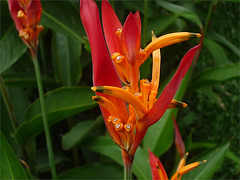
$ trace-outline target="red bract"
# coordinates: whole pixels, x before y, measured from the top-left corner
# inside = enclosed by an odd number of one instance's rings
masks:
[[[149,149],[149,155],[150,163],[152,174],[152,179],[155,180],[168,180],[168,177],[164,168],[158,157],[156,157]],[[207,161],[205,160],[202,162],[196,162],[186,165],[186,159],[188,155],[188,152],[181,160],[179,163],[178,167],[176,171],[173,175],[171,179],[172,180],[181,180],[182,175],[183,175],[188,172],[197,167],[201,164]]]
[[[37,47],[38,43],[38,37],[39,33],[43,30],[43,26],[37,24],[40,22],[42,10],[40,0],[8,0],[9,8],[10,12],[20,36],[23,41],[30,49],[33,56],[37,55],[36,54]]]
[[[100,105],[105,122],[109,132],[115,143],[121,147],[124,163],[131,163],[137,148],[141,142],[148,128],[159,120],[168,108],[185,107],[184,103],[174,100],[172,100],[183,78],[191,65],[194,56],[199,46],[192,48],[183,58],[175,74],[158,99],[156,97],[158,89],[160,72],[160,48],[176,43],[188,40],[192,37],[200,37],[201,34],[184,32],[174,33],[169,34],[156,38],[153,33],[152,42],[143,49],[140,47],[141,31],[141,22],[139,12],[129,14],[123,26],[121,24],[111,6],[106,0],[102,1],[102,18],[105,37],[104,39],[97,6],[93,0],[83,0],[80,4],[80,15],[90,43],[93,63],[93,77],[94,86],[92,90],[98,93],[93,97]],[[139,67],[153,52],[153,72],[151,82],[145,79],[141,80],[139,85]],[[111,59],[106,46],[105,38],[107,43],[112,58]],[[119,78],[127,85],[122,87]]]

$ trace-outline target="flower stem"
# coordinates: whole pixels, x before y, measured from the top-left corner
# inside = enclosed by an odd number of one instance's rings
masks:
[[[40,100],[41,109],[42,113],[44,129],[45,131],[46,141],[48,153],[50,165],[51,169],[52,179],[56,179],[56,171],[54,161],[52,146],[50,134],[47,117],[46,111],[45,102],[43,91],[42,83],[41,79],[41,75],[38,62],[37,56],[32,56],[32,58],[35,70],[37,82],[39,94]]]
[[[0,76],[0,89],[2,93],[2,96],[6,106],[10,119],[11,124],[14,132],[15,132],[16,128],[18,125],[13,109],[12,105],[10,101],[8,93],[3,79],[2,78],[1,74]]]
[[[132,166],[134,157],[133,157],[126,152],[126,151],[122,149],[121,152],[122,152],[122,156],[124,165],[124,180],[131,180],[132,178]]]
[[[132,178],[132,165],[126,165],[128,166],[124,165],[124,180],[131,180]]]

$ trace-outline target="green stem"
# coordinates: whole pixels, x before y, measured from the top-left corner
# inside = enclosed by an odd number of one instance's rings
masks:
[[[128,166],[124,165],[124,180],[131,180],[132,178],[132,166],[130,165],[126,165]]]
[[[207,29],[209,25],[210,20],[213,9],[213,7],[217,4],[217,0],[212,0],[209,8],[207,16],[204,27],[204,34],[206,34]]]
[[[48,152],[49,160],[51,169],[52,179],[56,179],[56,171],[54,161],[52,146],[51,140],[49,127],[47,117],[45,103],[44,95],[43,90],[41,78],[41,75],[39,67],[38,60],[36,56],[34,56],[32,57],[35,70],[37,82],[39,94],[40,100],[41,109],[42,113],[44,127],[46,139],[46,141]]]
[[[122,156],[124,165],[124,180],[131,180],[132,178],[132,166],[134,157],[128,154],[128,152],[124,151],[126,150],[121,149]]]
[[[0,77],[0,87],[2,94],[3,100],[4,98],[4,102],[6,106],[10,119],[11,124],[14,131],[16,130],[16,127],[18,127],[18,122],[17,124],[16,118],[14,113],[13,108],[11,104],[7,90],[3,79],[2,78],[1,74]]]

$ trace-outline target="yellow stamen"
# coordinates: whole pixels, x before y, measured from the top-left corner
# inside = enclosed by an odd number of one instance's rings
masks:
[[[19,10],[17,13],[17,18],[23,18],[23,17],[27,18],[25,14],[22,10]]]
[[[168,107],[168,109],[179,108],[184,108],[188,106],[186,103],[179,101],[173,99]]]
[[[149,108],[150,110],[155,103],[155,100],[158,93],[157,91],[153,90],[150,91],[149,100]]]
[[[188,151],[183,158],[181,160],[178,166],[177,171],[183,167],[186,163],[186,160],[189,154]]]
[[[142,79],[140,82],[140,88],[143,98],[143,104],[146,105],[144,106],[148,108],[148,99],[151,86],[151,83],[146,79]]]
[[[106,98],[102,96],[93,96],[92,99],[96,101],[99,105],[103,106],[106,110],[108,110],[110,114],[116,117],[120,117],[119,116],[118,112],[114,104]]]
[[[201,164],[206,162],[206,160],[202,161],[204,162],[195,162],[187,165],[183,167],[176,172],[171,179],[174,180],[178,178],[179,179],[181,179],[182,175],[183,175],[188,172],[197,167]]]
[[[147,108],[144,105],[136,96],[129,92],[121,88],[109,86],[101,86],[97,87],[92,87],[91,89],[96,92],[98,92],[112,96],[122,99],[133,106],[136,110],[137,111],[142,112],[140,113],[145,114],[147,112]]]
[[[122,28],[119,28],[116,32],[116,34],[120,40],[121,36]]]
[[[149,109],[151,109],[154,104],[157,95],[160,79],[161,58],[160,49],[156,49],[158,50],[153,51],[152,55],[153,57],[153,61],[152,74],[151,89],[149,99]],[[152,42],[156,41],[156,36],[152,30]]]
[[[118,131],[123,131],[124,129],[124,125],[123,124],[118,122],[119,123],[115,123],[114,126],[115,130]]]
[[[144,49],[146,53],[144,59],[144,60],[154,51],[163,47],[179,42],[185,41],[191,38],[196,37],[201,37],[201,34],[197,33],[181,32],[177,32],[179,33],[172,33],[168,34],[158,37],[155,41],[148,44],[146,48]]]
[[[117,53],[113,53],[113,55],[111,57],[115,65],[117,71],[120,78],[125,84],[129,84],[129,77],[128,68],[127,70],[128,63],[125,57],[121,55],[119,54],[121,53],[115,52]]]

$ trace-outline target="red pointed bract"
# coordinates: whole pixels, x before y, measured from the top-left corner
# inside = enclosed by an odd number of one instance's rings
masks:
[[[135,62],[136,56],[138,53],[140,49],[141,36],[139,26],[137,21],[133,13],[130,13],[127,18],[123,27],[121,38],[122,49],[127,58],[129,63],[132,64],[136,63]]]
[[[92,0],[84,0],[80,2],[80,14],[82,22],[87,34],[91,48],[92,55],[93,71],[93,84],[96,86],[110,86],[121,87],[121,83],[116,72],[111,59],[108,52],[103,34],[100,21],[98,9],[96,3]],[[110,115],[108,111],[104,108],[100,106],[105,123],[108,130],[111,136],[116,143],[119,144],[120,140],[115,130],[107,121],[108,116]],[[123,100],[106,95],[103,95],[111,101],[117,107],[122,110],[122,115],[128,117],[126,106]]]
[[[179,130],[175,119],[174,116],[172,116],[174,124],[175,136],[175,143],[179,154],[181,158],[183,158],[185,154],[185,146],[183,141]]]
[[[150,164],[152,173],[152,179],[155,180],[168,180],[168,177],[164,168],[162,164],[159,159],[160,158],[158,158],[149,150],[148,149],[149,155]],[[162,178],[160,176],[159,172],[161,172]]]
[[[120,40],[116,33],[116,31],[120,28],[122,28],[122,25],[119,20],[113,9],[110,4],[107,0],[103,0],[102,3],[102,21],[104,32],[105,38],[111,55],[116,52],[121,52],[121,45]]]
[[[145,126],[148,127],[156,123],[163,115],[167,109],[178,89],[181,82],[191,65],[193,59],[199,47],[199,44],[188,51],[183,58],[176,72],[171,80],[165,88],[155,104],[145,115],[144,117],[143,115],[142,121],[144,121]]]

